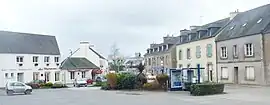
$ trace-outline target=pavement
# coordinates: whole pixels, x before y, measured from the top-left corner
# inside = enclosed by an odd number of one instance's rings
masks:
[[[0,92],[0,105],[61,105],[128,105],[157,105],[174,104],[197,105],[237,105],[241,104],[246,105],[255,105],[253,104],[262,105],[270,105],[270,87],[254,87],[232,86],[226,86],[225,90],[226,94],[215,95],[205,96],[190,96],[188,92],[182,92],[184,91],[176,92],[160,92],[138,91],[103,91],[98,88],[94,87],[68,88],[60,89],[40,89],[34,90],[31,95],[21,95],[7,96],[2,89]]]

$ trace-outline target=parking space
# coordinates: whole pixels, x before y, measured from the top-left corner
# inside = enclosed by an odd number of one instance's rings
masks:
[[[81,87],[83,88],[76,88],[54,89],[42,89],[34,90],[32,95],[22,95],[6,96],[4,91],[0,89],[0,105],[32,105],[36,104],[41,105],[91,105],[91,104],[96,105],[127,105],[125,104],[134,105],[138,104],[143,105],[157,105],[172,104],[176,104],[185,103],[185,105],[229,105],[227,104],[234,105],[243,104],[248,105],[252,105],[256,104],[261,105],[269,105],[270,101],[267,100],[270,98],[270,88],[268,87],[251,88],[247,87],[226,87],[226,91],[229,94],[215,95],[199,97],[190,96],[187,92],[153,92],[143,91],[145,92],[139,91],[104,91],[97,88]]]

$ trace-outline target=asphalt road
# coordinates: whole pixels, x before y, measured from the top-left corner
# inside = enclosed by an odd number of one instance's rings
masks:
[[[189,105],[240,105],[238,104],[247,105],[269,105],[270,101],[268,101],[270,95],[266,94],[265,95],[259,94],[247,94],[251,91],[259,91],[257,90],[243,90],[239,91],[234,89],[227,89],[228,94],[207,96],[199,97],[189,96],[189,94],[185,92],[139,92],[117,91],[103,91],[98,89],[88,88],[70,88],[68,89],[44,89],[34,90],[31,95],[20,95],[8,96],[2,91],[0,91],[0,105],[163,105],[167,104],[178,105],[182,104]],[[262,89],[261,92],[265,93]],[[258,95],[260,96],[253,96]],[[256,97],[258,98],[251,98]]]

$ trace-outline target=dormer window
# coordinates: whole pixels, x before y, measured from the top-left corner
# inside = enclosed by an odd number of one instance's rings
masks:
[[[256,22],[259,23],[262,21],[262,18],[261,18]]]
[[[188,40],[191,41],[191,35],[188,35]]]
[[[245,23],[241,26],[245,27],[247,24],[248,23]]]
[[[233,26],[229,29],[232,30],[233,30],[235,26]]]

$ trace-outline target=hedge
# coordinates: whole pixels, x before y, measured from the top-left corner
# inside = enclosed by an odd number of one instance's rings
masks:
[[[224,91],[224,84],[216,83],[206,83],[202,84],[192,84],[190,88],[190,94],[194,96],[200,96],[207,95],[218,94],[222,94]]]

